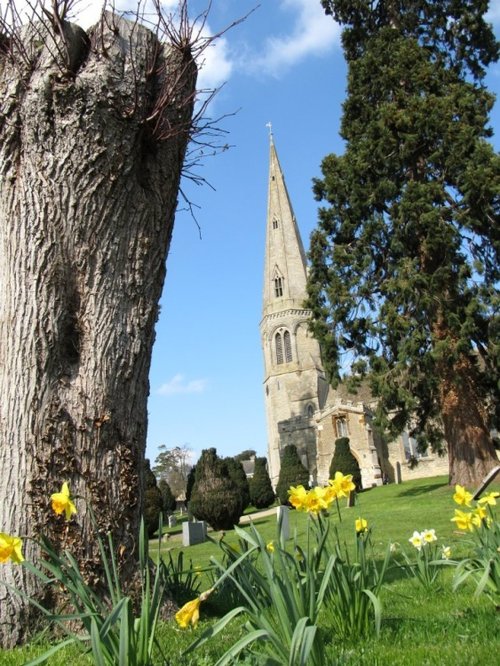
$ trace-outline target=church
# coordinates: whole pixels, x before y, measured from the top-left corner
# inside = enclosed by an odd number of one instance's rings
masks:
[[[430,454],[423,457],[417,452],[415,442],[406,432],[390,443],[384,442],[372,427],[374,399],[366,390],[350,395],[341,384],[336,390],[329,386],[321,361],[319,345],[308,329],[309,311],[305,309],[307,270],[306,254],[278,158],[272,133],[270,133],[269,175],[262,317],[260,331],[264,362],[264,395],[267,425],[269,475],[275,487],[278,480],[282,452],[287,445],[294,444],[310,475],[310,484],[326,486],[337,437],[349,437],[351,450],[360,465],[363,488],[381,485],[385,480],[393,482],[448,473],[448,458]]]

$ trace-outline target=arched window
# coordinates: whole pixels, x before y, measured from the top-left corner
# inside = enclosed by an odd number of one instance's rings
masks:
[[[282,297],[283,295],[283,278],[279,277],[275,277],[274,279],[275,295],[277,297]]]
[[[275,337],[276,360],[277,365],[278,364],[282,364],[283,362],[283,346],[281,333],[277,333]]]
[[[285,362],[288,363],[292,361],[292,360],[291,337],[289,331],[285,331],[283,336],[284,342]]]
[[[314,414],[314,410],[315,412],[313,405],[309,404],[307,408],[307,416],[308,418],[312,418]]]
[[[278,227],[278,221],[275,217],[273,220],[273,229],[277,229]]]

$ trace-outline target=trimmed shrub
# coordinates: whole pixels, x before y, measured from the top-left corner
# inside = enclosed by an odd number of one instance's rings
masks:
[[[196,464],[190,470],[187,477],[186,484],[186,508],[190,500],[195,481],[196,469]]]
[[[253,477],[249,480],[250,498],[252,505],[259,509],[267,508],[272,505],[275,499],[275,496],[267,469],[267,459],[264,457],[255,458],[255,464]]]
[[[162,496],[160,490],[157,485],[155,474],[151,470],[149,460],[145,458],[144,465],[144,509],[143,514],[145,526],[149,537],[153,537],[156,531],[158,530],[160,515],[162,511]]]
[[[174,496],[168,483],[165,479],[161,479],[158,485],[162,498],[162,511],[166,514],[173,512],[176,508],[176,499]]]
[[[297,449],[295,445],[289,445],[284,448],[278,482],[276,489],[276,493],[282,505],[288,504],[288,491],[291,486],[303,485],[306,488],[308,488],[309,482],[309,473],[305,466],[301,462]]]
[[[242,464],[233,457],[230,457],[225,459],[231,479],[232,479],[238,488],[238,492],[241,494],[242,502],[242,510],[244,511],[250,503],[250,498],[249,483]]]
[[[227,463],[217,456],[215,447],[203,451],[196,467],[194,487],[193,487],[189,504],[189,511],[199,520],[204,520],[215,530],[225,530],[230,529],[238,523],[243,511],[243,503],[238,487],[230,475]]]
[[[336,440],[334,453],[329,470],[330,478],[333,478],[335,472],[339,471],[345,475],[352,474],[353,479],[352,479],[356,486],[356,491],[361,490],[361,473],[359,465],[355,457],[350,450],[349,442],[349,438],[345,437],[341,437]]]

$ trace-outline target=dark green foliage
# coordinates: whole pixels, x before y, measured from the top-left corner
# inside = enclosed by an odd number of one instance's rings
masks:
[[[186,488],[186,504],[190,501],[195,481],[196,469],[196,465],[190,469],[190,470],[187,477]]]
[[[356,486],[357,491],[361,490],[361,473],[359,465],[355,457],[350,450],[349,441],[349,437],[341,437],[336,440],[334,453],[329,470],[329,478],[333,479],[335,472],[338,471],[345,475],[351,474],[353,478],[353,482]]]
[[[164,479],[160,479],[158,485],[162,498],[162,510],[165,514],[173,512],[176,508],[176,499],[173,494],[169,485]]]
[[[225,461],[231,478],[236,485],[241,496],[242,502],[242,510],[244,511],[248,506],[250,502],[250,498],[249,483],[242,465],[239,461],[232,457],[225,458]]]
[[[214,447],[203,451],[196,466],[195,481],[189,504],[189,511],[199,520],[204,520],[215,530],[226,530],[231,528],[238,523],[243,511],[243,503],[238,487],[231,477],[226,461],[218,457]]]
[[[162,510],[162,495],[157,485],[155,474],[151,470],[149,460],[145,458],[144,467],[144,509],[143,514],[145,526],[149,537],[154,535],[158,528],[160,517]]]
[[[302,463],[295,445],[289,445],[284,448],[282,457],[279,477],[276,489],[276,493],[282,505],[288,504],[288,492],[291,486],[303,485],[306,489],[309,484],[309,472]]]
[[[257,457],[255,460],[254,473],[249,482],[250,494],[250,501],[253,506],[258,509],[264,509],[272,505],[275,499],[275,496],[267,469],[267,459],[264,457]]]
[[[328,155],[322,162],[323,178],[315,181],[315,196],[325,204],[319,213],[319,224],[311,239],[307,305],[312,311],[311,329],[321,345],[323,362],[333,384],[339,381],[346,352],[353,357],[352,389],[366,374],[379,406],[375,425],[393,437],[410,422],[421,449],[430,443],[438,449],[443,437],[452,449],[454,464],[473,467],[487,460],[486,468],[495,461],[489,429],[500,422],[498,394],[500,369],[498,282],[500,278],[500,158],[489,143],[488,115],[494,101],[480,81],[486,66],[498,59],[498,45],[483,16],[488,4],[482,0],[415,0],[403,3],[392,0],[324,0],[323,5],[342,24],[345,54],[349,65],[348,92],[340,131],[346,147],[343,155]],[[489,421],[484,418],[484,405],[493,405]]]
[[[245,450],[240,453],[232,457],[236,460],[241,462],[243,461],[250,460],[251,458],[256,456],[256,451],[254,450]]]

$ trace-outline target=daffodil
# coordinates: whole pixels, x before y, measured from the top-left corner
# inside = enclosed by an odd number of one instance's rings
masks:
[[[352,475],[343,475],[340,471],[336,472],[333,480],[329,480],[329,484],[333,486],[335,489],[338,497],[347,497],[351,492],[355,490],[355,485],[352,480]]]
[[[64,481],[60,492],[51,495],[52,510],[58,515],[65,514],[66,521],[70,520],[72,515],[77,513],[76,507],[71,500],[68,483]]]
[[[329,485],[323,489],[323,496],[324,500],[327,504],[329,506],[337,499],[338,495],[337,488],[333,485]]]
[[[415,530],[412,536],[409,540],[409,541],[416,549],[420,551],[424,543],[421,533]]]
[[[451,555],[451,548],[448,546],[443,546],[442,548],[441,555],[442,553],[442,558],[446,560],[450,559]]]
[[[305,507],[307,512],[313,513],[317,515],[319,513],[323,510],[328,508],[328,504],[324,498],[324,489],[320,487],[316,487],[308,491],[305,500]]]
[[[456,509],[455,512],[455,516],[450,520],[456,523],[456,527],[460,530],[468,530],[472,531],[474,526],[471,513],[467,513]]]
[[[175,618],[179,626],[184,629],[188,627],[190,624],[195,627],[199,620],[200,610],[200,604],[212,593],[213,589],[212,588],[202,594],[194,600],[188,602],[176,613]]]
[[[307,492],[305,488],[301,485],[295,487],[291,487],[288,492],[289,496],[289,503],[297,510],[302,511],[306,511],[305,502],[307,496]]]
[[[496,492],[491,492],[486,495],[478,500],[478,504],[483,505],[487,504],[488,505],[493,506],[497,504],[496,499],[496,498],[500,497],[500,493]]]
[[[434,541],[437,541],[437,537],[434,529],[425,529],[421,534],[422,539],[424,543],[430,543]]]
[[[472,512],[472,523],[477,527],[481,526],[483,520],[487,520],[487,512],[485,506],[478,505]]]
[[[14,563],[17,564],[21,563],[24,559],[22,552],[22,540],[18,537],[14,537],[5,533],[0,533],[0,563],[4,564],[10,560]]]
[[[457,504],[465,506],[470,506],[472,501],[473,495],[462,486],[458,484],[455,487],[455,492],[453,496],[453,499]]]
[[[275,551],[275,547],[273,541],[269,541],[266,546],[266,550],[270,553],[272,553]]]
[[[355,520],[355,527],[356,533],[360,533],[365,532],[368,530],[368,525],[367,520],[360,517]]]

